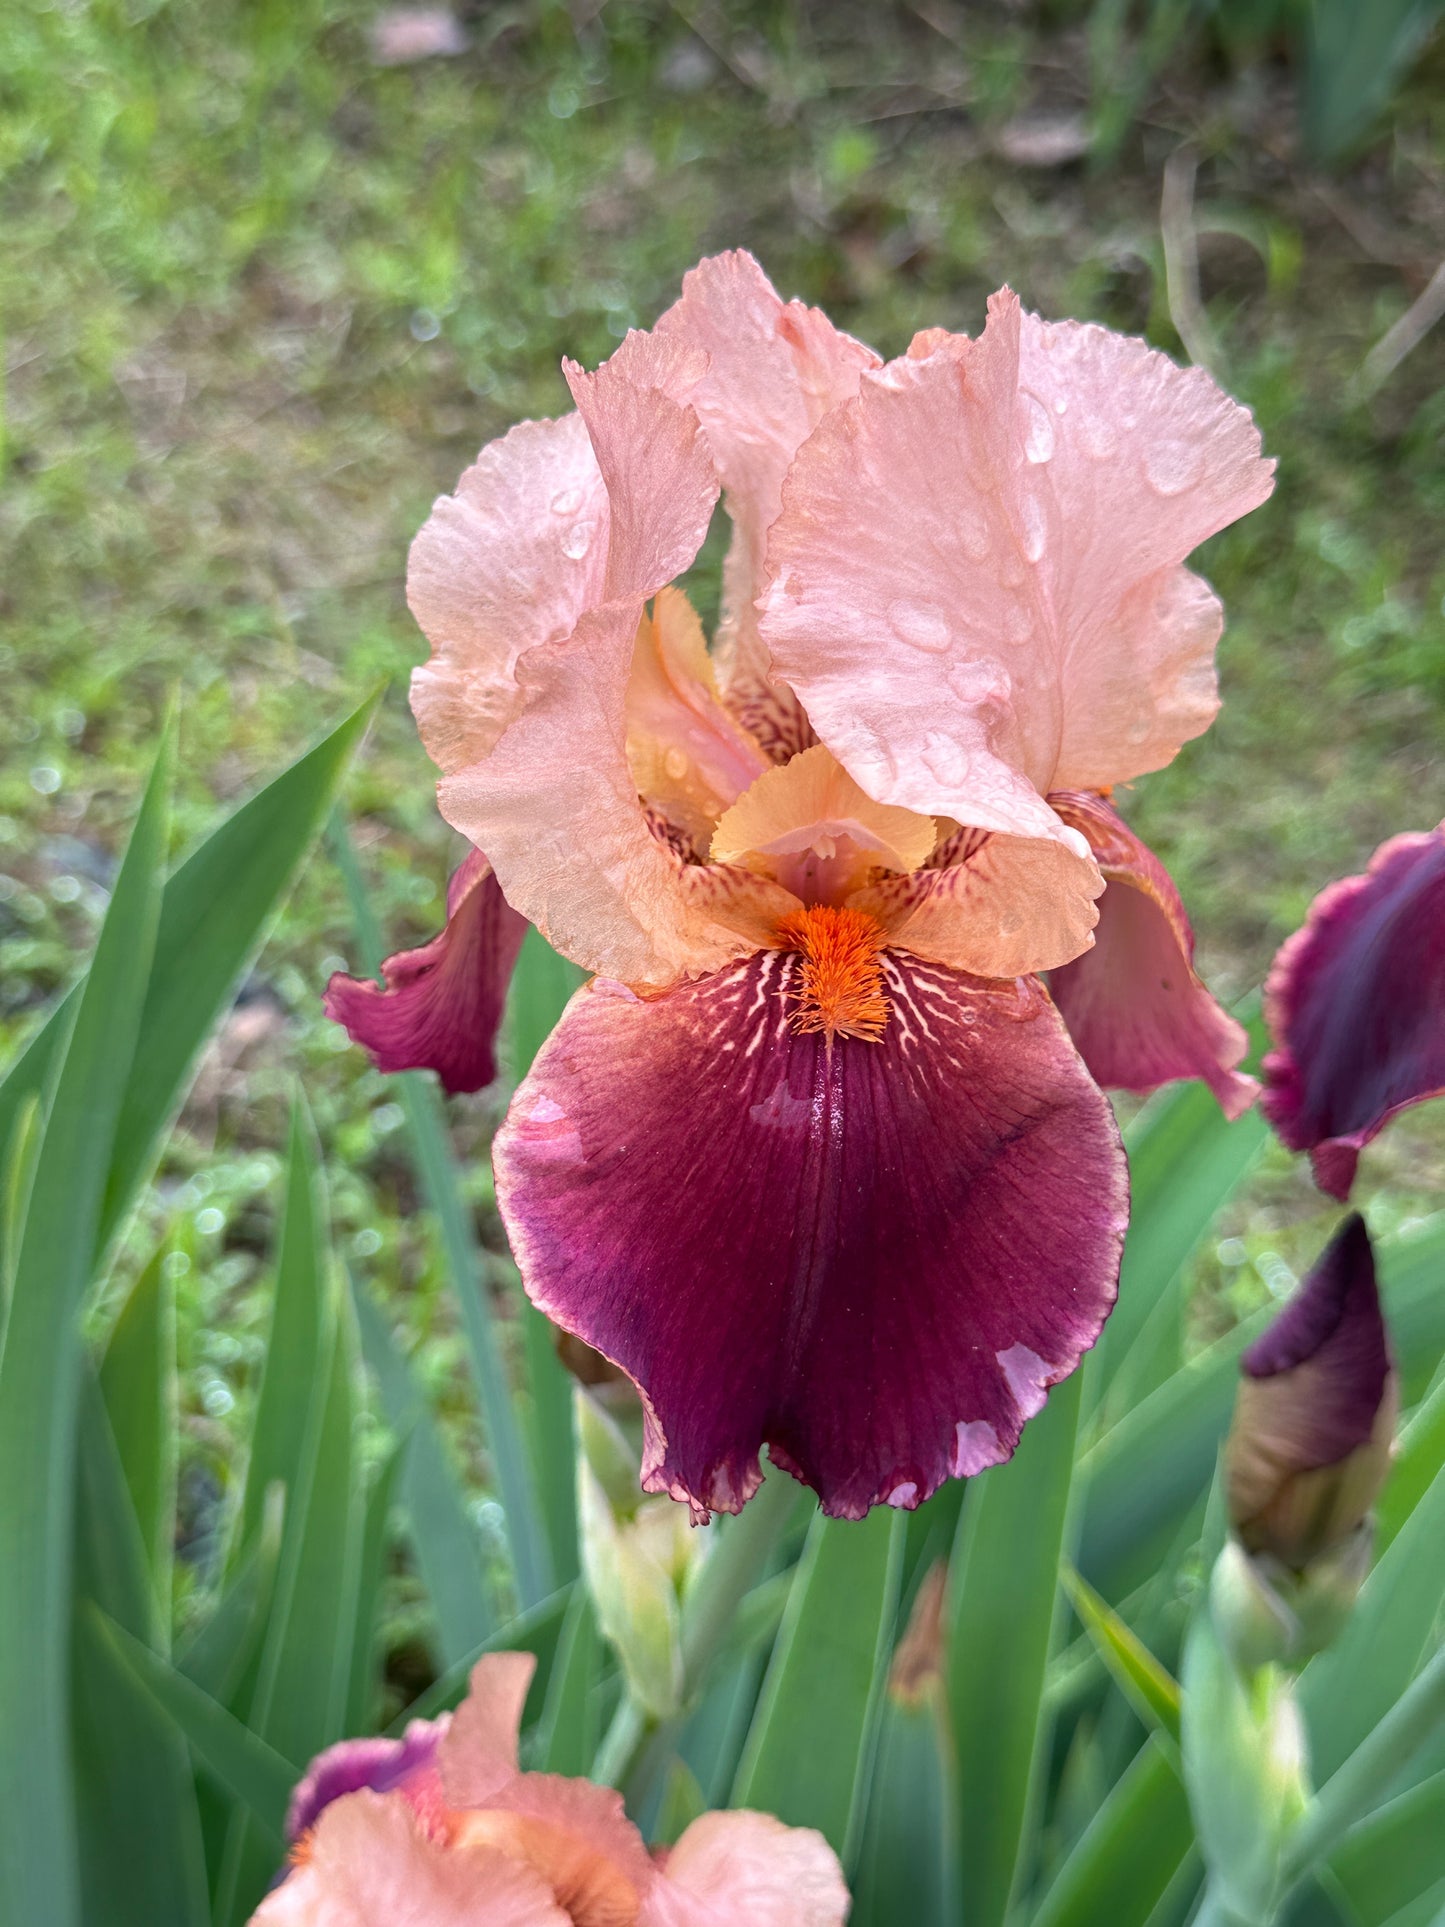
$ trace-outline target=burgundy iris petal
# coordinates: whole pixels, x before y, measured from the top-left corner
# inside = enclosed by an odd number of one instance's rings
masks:
[[[1127,1170],[1111,1112],[1036,982],[989,983],[893,951],[883,958],[889,1018],[878,1041],[794,1030],[799,957],[768,951],[651,999],[600,980],[574,1001],[518,1093],[495,1147],[498,1194],[529,1294],[548,1315],[620,1364],[641,1387],[650,1416],[644,1483],[707,1509],[736,1510],[757,1486],[759,1446],[817,1490],[826,1512],[856,1518],[877,1502],[916,1506],[948,1476],[974,1473],[1011,1455],[1023,1423],[1094,1341],[1113,1302],[1127,1208]]]
[[[1366,874],[1337,881],[1316,897],[1305,924],[1279,950],[1266,985],[1265,1014],[1277,1047],[1264,1061],[1266,1114],[1287,1147],[1311,1153],[1316,1182],[1342,1201],[1349,1196],[1361,1150],[1399,1110],[1445,1091],[1445,825],[1431,833],[1399,836],[1378,848]]]
[[[446,928],[424,946],[389,957],[382,966],[385,986],[339,973],[331,978],[325,997],[325,1012],[370,1053],[378,1068],[387,1073],[413,1069],[434,1069],[448,1093],[471,1092],[490,1084],[497,1074],[494,1046],[511,975],[527,928],[526,920],[508,905],[485,857],[474,849],[448,884]]]
[[[1173,1080],[1198,1077],[1206,1082],[1228,1117],[1235,1118],[1251,1105],[1260,1087],[1235,1069],[1247,1050],[1247,1033],[1214,1000],[1193,970],[1194,934],[1174,883],[1155,854],[1132,833],[1103,796],[1068,791],[1049,798],[1060,817],[1087,837],[1106,881],[1093,948],[1049,975],[1052,994],[1091,1073],[1103,1086],[1144,1093]]]
[[[390,1792],[433,1764],[447,1722],[411,1721],[401,1739],[381,1737],[342,1740],[319,1754],[293,1792],[286,1819],[286,1839],[293,1844],[314,1826],[322,1811],[336,1799],[365,1788],[378,1792]]]

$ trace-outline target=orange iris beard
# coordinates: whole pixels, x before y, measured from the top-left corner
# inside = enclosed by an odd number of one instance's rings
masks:
[[[883,991],[882,952],[886,941],[882,925],[869,914],[853,909],[817,905],[789,913],[776,926],[778,947],[798,952],[803,960],[797,991],[799,1005],[792,1018],[793,1028],[801,1033],[822,1032],[830,1046],[837,1035],[878,1041],[889,1018],[889,1006]]]

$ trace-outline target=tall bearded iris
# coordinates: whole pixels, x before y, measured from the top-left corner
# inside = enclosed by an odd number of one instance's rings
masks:
[[[591,973],[515,1096],[495,1147],[498,1199],[533,1302],[630,1373],[647,1408],[645,1483],[706,1511],[738,1509],[757,1485],[762,1442],[840,1517],[923,1500],[943,1481],[1007,1459],[1024,1423],[1094,1341],[1114,1299],[1127,1207],[1126,1163],[1101,1081],[1138,1090],[1199,1074],[1232,1113],[1251,1101],[1242,1034],[1193,975],[1191,930],[1167,873],[1110,807],[1109,787],[1161,766],[1213,719],[1220,604],[1182,558],[1270,493],[1256,428],[1204,375],[1094,326],[1042,323],[1001,292],[978,340],[931,329],[888,364],[812,310],[780,299],[748,255],[703,261],[653,332],[632,334],[596,373],[566,365],[576,413],[513,428],[438,505],[411,552],[409,600],[434,649],[412,689],[444,816],[484,854],[456,884],[447,934],[387,968],[388,989],[337,980],[329,1007],[385,1064],[432,1063],[456,1089],[491,1068],[477,1013],[496,1011],[523,918]],[[734,528],[715,650],[675,580],[696,558],[720,491]]]

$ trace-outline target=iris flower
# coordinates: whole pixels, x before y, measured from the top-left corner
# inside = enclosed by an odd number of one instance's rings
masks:
[[[842,1927],[849,1900],[836,1857],[821,1835],[748,1810],[704,1814],[686,1829],[674,1847],[654,1859],[624,1812],[621,1795],[583,1780],[519,1770],[516,1739],[535,1660],[525,1653],[484,1657],[473,1671],[469,1696],[457,1712],[433,1722],[413,1721],[403,1738],[342,1741],[317,1758],[294,1794],[286,1826],[292,1865],[252,1918],[255,1927],[511,1927]]]
[[[1445,1091],[1445,824],[1431,832],[1401,834],[1378,847],[1365,873],[1334,881],[1313,901],[1304,926],[1281,947],[1265,987],[1265,1015],[1276,1046],[1264,1060],[1266,1115],[1289,1149],[1310,1152],[1316,1182],[1341,1201],[1350,1195],[1361,1151],[1397,1113]]]
[[[523,918],[591,973],[516,1094],[494,1147],[498,1197],[528,1294],[549,1317],[615,1361],[640,1387],[648,1420],[643,1482],[707,1512],[738,1509],[757,1486],[762,1443],[839,1517],[922,1502],[947,1476],[972,1474],[1011,1455],[1022,1425],[1095,1340],[1114,1299],[1127,1209],[1126,1161],[1102,1082],[1144,1092],[1178,1076],[1205,1077],[1231,1114],[1252,1100],[1242,1033],[1194,976],[1190,925],[1166,871],[1113,810],[1110,788],[1164,765],[1214,718],[1220,603],[1183,558],[1271,492],[1255,424],[1206,375],[1093,325],[1043,323],[1002,290],[977,340],[932,328],[887,364],[813,309],[780,299],[749,255],[704,260],[652,332],[631,334],[595,373],[565,364],[576,412],[520,426],[485,448],[412,547],[408,596],[433,649],[411,692],[445,817],[479,852],[442,938],[387,968],[389,988],[335,980],[328,1007],[385,1065],[428,1064],[461,1089],[492,1064],[478,1014],[496,1012]],[[732,526],[714,648],[677,580],[695,563],[720,495]]]

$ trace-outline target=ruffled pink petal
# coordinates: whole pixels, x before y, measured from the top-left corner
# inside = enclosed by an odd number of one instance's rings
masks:
[[[409,552],[408,603],[434,651],[430,661],[412,672],[411,703],[422,739],[434,761],[447,773],[484,756],[521,703],[515,666],[531,647],[569,635],[584,609],[600,598],[609,503],[584,420],[575,414],[559,420],[524,422],[484,449],[451,496],[440,497]]]
[[[618,1363],[641,1387],[649,1418],[643,1483],[707,1510],[737,1510],[758,1484],[760,1445],[817,1490],[828,1513],[855,1518],[880,1501],[913,1507],[948,1477],[973,1473],[1010,1456],[1022,1425],[1095,1339],[1114,1297],[1128,1188],[1114,1117],[1037,984],[990,985],[895,952],[883,958],[889,1015],[879,1041],[794,1031],[801,972],[797,955],[770,951],[648,1000],[603,980],[578,993],[515,1099],[495,1146],[498,1194],[528,1293],[549,1316]]]
[[[1086,793],[1058,793],[1051,799],[1062,820],[1086,834],[1106,881],[1093,948],[1050,974],[1050,990],[1092,1075],[1104,1086],[1144,1093],[1179,1078],[1203,1078],[1231,1120],[1247,1110],[1260,1092],[1257,1080],[1235,1069],[1248,1050],[1247,1032],[1214,1001],[1193,969],[1194,935],[1180,897],[1161,861],[1132,832],[1103,797]]]
[[[382,966],[385,985],[337,973],[330,979],[324,999],[325,1013],[370,1053],[379,1070],[390,1073],[413,1069],[435,1070],[447,1092],[471,1092],[489,1085],[497,1075],[494,1047],[512,974],[527,927],[526,919],[509,906],[485,856],[475,849],[453,876],[448,888],[446,925],[440,934],[418,949],[393,955]]]
[[[609,493],[601,601],[581,615],[570,635],[534,648],[517,665],[524,704],[487,757],[444,778],[437,791],[443,815],[486,848],[508,900],[560,950],[585,966],[639,982],[665,982],[688,970],[712,968],[745,946],[735,934],[698,918],[678,880],[679,860],[649,824],[627,757],[627,693],[643,602],[689,566],[705,534],[718,487],[709,451],[691,406],[681,399],[706,368],[701,352],[682,342],[634,334],[596,374],[567,370]]]
[[[524,1860],[484,1846],[459,1851],[432,1838],[401,1796],[361,1791],[334,1802],[323,1814],[311,1838],[308,1859],[267,1896],[253,1917],[254,1927],[571,1927],[571,1915],[557,1904],[545,1879]]]
[[[735,533],[724,565],[723,608],[717,644],[725,689],[741,720],[774,755],[782,757],[809,746],[813,737],[790,691],[771,680],[752,602],[762,586],[765,536],[780,507],[783,478],[799,446],[828,411],[856,393],[863,370],[879,366],[875,352],[835,328],[824,314],[795,300],[784,304],[752,255],[737,250],[704,260],[684,277],[682,297],[658,322],[656,333],[695,345],[708,355],[708,370],[690,394],[712,450]]]
[[[689,1825],[664,1861],[664,1871],[640,1917],[638,1927],[843,1927],[851,1901],[838,1859],[820,1832],[787,1826],[773,1816],[744,1810],[707,1813]]]
[[[518,1776],[518,1737],[527,1695],[536,1666],[535,1656],[524,1651],[484,1655],[472,1670],[467,1697],[455,1711],[441,1751],[439,1765],[449,1804],[459,1807],[484,1805]]]
[[[1379,846],[1365,874],[1336,881],[1315,899],[1305,924],[1278,951],[1266,986],[1265,1013],[1276,1047],[1264,1060],[1264,1112],[1289,1149],[1310,1151],[1317,1184],[1340,1200],[1350,1195],[1360,1151],[1396,1113],[1445,1090],[1445,830],[1445,824],[1431,833],[1402,835]]]
[[[887,876],[849,897],[849,904],[876,917],[894,942],[923,957],[979,976],[1005,978],[1035,973],[1069,961],[1086,949],[1099,914],[1094,903],[1105,885],[1088,850],[1051,840],[1013,837],[977,830],[957,830],[940,844],[927,866],[907,876]]]
[[[1051,788],[1100,788],[1167,763],[1183,741],[1207,728],[1217,705],[1211,656],[1221,621],[1216,599],[1179,565],[1198,543],[1266,498],[1272,483],[1253,422],[1199,370],[1181,370],[1145,345],[1088,325],[1042,323],[1005,291],[990,300],[988,329],[974,344],[951,338],[864,376],[858,397],[829,413],[796,457],[769,540],[761,629],[775,669],[797,691],[818,734],[874,797],[998,832],[1058,838],[1061,828],[1042,798]]]
[[[341,1796],[366,1788],[376,1792],[390,1792],[433,1766],[449,1721],[446,1716],[436,1721],[410,1721],[401,1739],[380,1736],[342,1740],[317,1755],[292,1794],[285,1825],[286,1840],[292,1844],[315,1825],[324,1809]]]

